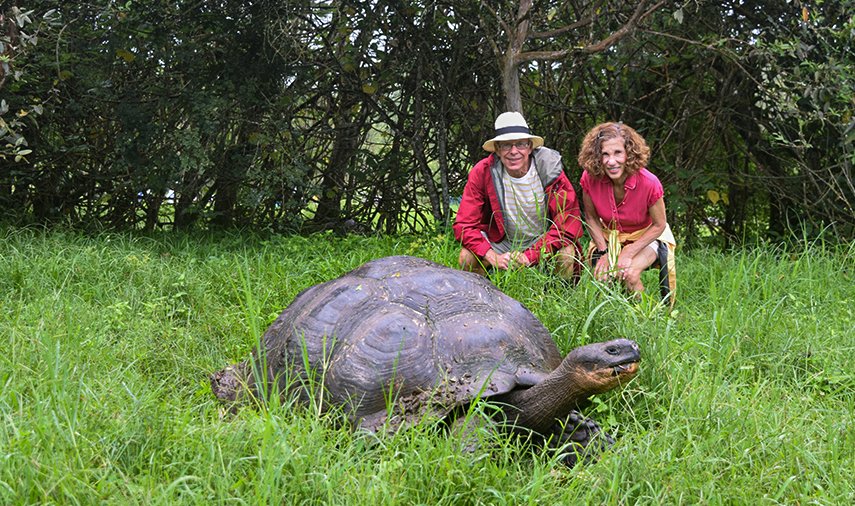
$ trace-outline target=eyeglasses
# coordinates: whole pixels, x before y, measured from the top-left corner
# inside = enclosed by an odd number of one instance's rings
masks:
[[[501,152],[509,152],[513,146],[518,149],[516,150],[522,151],[531,148],[531,142],[527,140],[523,141],[520,141],[504,143],[496,143],[496,149]]]

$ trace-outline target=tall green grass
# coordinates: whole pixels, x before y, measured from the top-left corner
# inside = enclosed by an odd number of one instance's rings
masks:
[[[673,313],[657,305],[655,295],[638,302],[629,301],[618,291],[585,278],[575,289],[536,269],[496,274],[493,282],[526,305],[547,325],[563,352],[587,342],[628,335],[643,347],[642,373],[624,389],[601,397],[587,412],[618,437],[617,445],[592,464],[567,470],[551,455],[541,455],[505,436],[479,431],[482,443],[473,453],[459,450],[469,442],[429,424],[386,436],[350,432],[341,426],[339,413],[318,417],[311,408],[288,403],[226,414],[211,394],[206,374],[246,357],[262,331],[301,289],[337,276],[375,257],[407,253],[454,266],[458,249],[448,236],[413,238],[262,237],[245,235],[155,237],[2,229],[0,239],[0,503],[262,504],[567,504],[571,503],[848,504],[855,502],[851,478],[855,473],[855,377],[851,365],[855,347],[855,245],[802,244],[799,250],[760,248],[734,253],[700,251],[678,257],[679,297]]]

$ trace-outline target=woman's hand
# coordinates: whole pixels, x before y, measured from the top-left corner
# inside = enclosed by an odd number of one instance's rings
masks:
[[[626,277],[627,271],[631,268],[632,264],[633,257],[627,253],[627,248],[624,248],[618,258],[616,270],[612,275],[621,279],[625,279]]]
[[[594,271],[594,275],[597,280],[604,281],[610,276],[610,272],[611,268],[607,254],[603,254],[598,260],[595,266]]]

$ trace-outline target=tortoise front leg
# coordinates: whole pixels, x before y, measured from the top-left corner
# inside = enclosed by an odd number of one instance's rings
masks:
[[[546,447],[551,450],[561,452],[561,459],[567,466],[572,468],[580,460],[586,463],[594,461],[598,455],[615,444],[614,438],[604,431],[593,419],[586,417],[576,410],[572,410],[564,419],[559,420],[553,425],[549,434],[545,434],[546,438]]]

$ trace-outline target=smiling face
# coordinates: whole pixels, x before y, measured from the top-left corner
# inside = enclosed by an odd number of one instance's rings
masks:
[[[627,179],[628,175],[624,167],[626,162],[627,157],[623,139],[619,137],[604,140],[601,145],[601,160],[607,176],[611,179],[613,183],[621,184]]]
[[[530,156],[532,149],[531,141],[527,140],[511,140],[513,141],[496,142],[495,145],[496,152],[500,158],[506,170],[511,177],[519,178],[525,175],[530,167]]]

